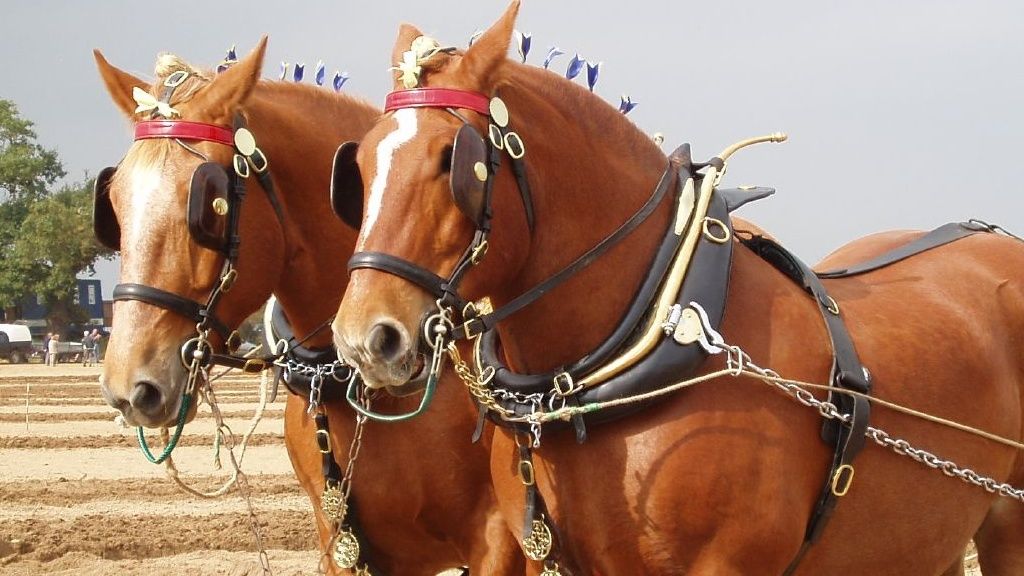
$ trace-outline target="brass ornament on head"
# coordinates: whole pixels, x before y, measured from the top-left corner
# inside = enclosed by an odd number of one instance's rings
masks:
[[[235,146],[240,153],[245,156],[251,156],[257,149],[255,138],[251,132],[245,128],[238,128],[234,133],[234,137],[233,137]]]
[[[492,121],[498,126],[502,128],[507,127],[509,120],[509,115],[507,107],[501,98],[497,97],[492,97],[489,103],[489,110]]]
[[[332,551],[332,558],[336,565],[343,569],[352,569],[358,562],[360,554],[360,545],[354,534],[349,530],[342,530],[336,537]]]
[[[240,154],[235,154],[233,157],[233,166],[237,175],[242,178],[248,178],[250,173],[249,166],[247,159]]]
[[[552,545],[552,536],[550,531],[546,524],[543,520],[534,520],[532,524],[531,535],[523,540],[522,545],[525,555],[529,558],[536,561],[541,561],[545,559],[551,551]]]
[[[488,136],[492,145],[495,148],[499,150],[503,149],[504,145],[503,136],[499,127],[494,124],[489,124],[488,131]]]
[[[474,164],[473,169],[475,177],[481,182],[486,182],[488,176],[487,169],[486,165],[482,162],[479,161]]]
[[[330,520],[335,522],[339,521],[344,517],[345,507],[340,488],[337,484],[329,484],[323,491],[321,497],[321,509]]]
[[[544,566],[544,570],[540,574],[540,576],[562,576],[562,573],[560,572],[558,564],[554,562],[545,562]]]
[[[221,197],[217,197],[212,201],[211,206],[215,214],[219,216],[223,216],[227,214],[229,209],[228,203],[226,199]]]
[[[515,132],[511,131],[505,134],[504,139],[505,148],[510,157],[517,159],[522,158],[525,154],[525,146],[520,136]]]

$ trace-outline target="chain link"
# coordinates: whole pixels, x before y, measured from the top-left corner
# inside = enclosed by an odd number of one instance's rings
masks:
[[[981,475],[969,468],[963,468],[951,461],[943,459],[925,450],[913,447],[908,441],[890,436],[887,432],[868,425],[865,435],[880,446],[890,449],[898,455],[906,456],[931,468],[942,471],[946,475],[982,488],[988,492],[1017,500],[1024,503],[1024,490],[1012,486]],[[753,363],[749,356],[737,346],[727,346],[728,356],[727,364],[730,368],[734,368],[740,373],[751,372],[755,375],[765,377],[765,381],[770,383],[802,404],[816,409],[823,418],[841,421],[846,424],[850,423],[850,415],[840,413],[834,404],[819,400],[806,390],[795,383],[786,381],[775,372],[769,369],[764,369]]]

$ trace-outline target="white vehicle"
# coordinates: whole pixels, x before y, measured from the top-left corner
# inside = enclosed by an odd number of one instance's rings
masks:
[[[28,358],[33,352],[33,348],[31,336],[28,326],[12,324],[0,324],[0,358],[5,358],[12,363],[21,363],[26,362]]]

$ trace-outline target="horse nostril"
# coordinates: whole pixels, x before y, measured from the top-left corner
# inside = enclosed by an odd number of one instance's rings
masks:
[[[108,389],[106,385],[101,384],[101,394],[107,404],[121,412],[122,414],[126,415],[130,405],[128,400],[115,395]]]
[[[137,383],[130,393],[129,402],[133,409],[143,414],[151,416],[159,412],[162,408],[162,393],[156,386],[148,382],[143,381]]]
[[[395,361],[403,355],[403,340],[401,331],[391,323],[382,322],[375,325],[370,331],[367,341],[367,347],[370,353],[378,359],[389,363]]]

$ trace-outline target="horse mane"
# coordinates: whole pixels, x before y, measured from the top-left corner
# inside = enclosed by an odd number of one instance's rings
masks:
[[[665,155],[649,135],[644,132],[614,106],[581,85],[547,69],[520,63],[508,57],[502,64],[495,85],[500,93],[504,89],[536,98],[571,115],[583,110],[588,116],[586,126],[599,126],[602,133],[610,134],[627,149],[640,150],[649,149],[651,153],[657,152],[663,159]],[[438,52],[421,62],[420,86],[428,86],[431,76],[444,74],[455,66],[465,54],[465,49]],[[511,112],[514,119],[516,113],[514,108]]]

